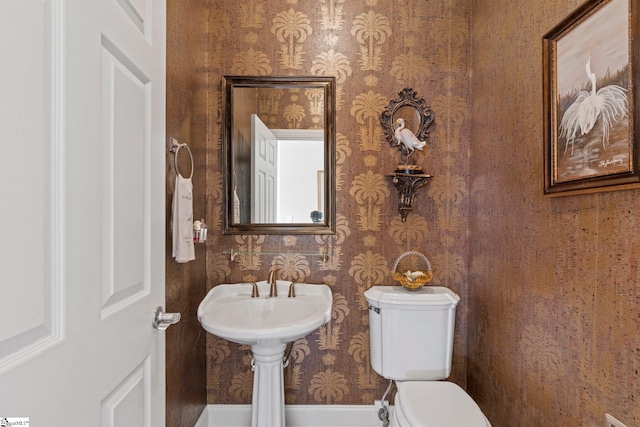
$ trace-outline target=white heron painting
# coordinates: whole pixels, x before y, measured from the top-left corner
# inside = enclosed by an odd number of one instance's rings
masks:
[[[591,15],[557,41],[556,84],[557,137],[556,150],[557,181],[566,181],[625,172],[631,167],[630,150],[631,141],[629,128],[629,56],[628,23],[629,9],[628,0],[612,0]]]
[[[602,140],[602,148],[606,150],[610,132],[618,121],[628,116],[628,103],[627,90],[616,84],[610,84],[601,88],[597,89],[597,77],[591,70],[591,54],[584,68],[590,80],[590,90],[582,90],[565,111],[560,124],[560,137],[565,139],[564,153],[570,148],[573,155],[576,137],[589,135],[598,120],[601,124]]]

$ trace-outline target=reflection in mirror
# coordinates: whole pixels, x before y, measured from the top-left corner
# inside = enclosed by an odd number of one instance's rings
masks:
[[[334,186],[335,126],[335,78],[315,77],[235,77],[225,76],[223,81],[225,100],[223,143],[226,205],[224,219],[224,234],[331,234],[335,232],[335,190]]]

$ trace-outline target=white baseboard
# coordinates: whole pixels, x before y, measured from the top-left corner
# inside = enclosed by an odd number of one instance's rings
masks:
[[[376,408],[372,405],[286,405],[285,410],[286,427],[379,427],[383,424],[378,418]],[[251,405],[208,405],[203,411],[198,421],[194,427],[248,427],[251,423]]]

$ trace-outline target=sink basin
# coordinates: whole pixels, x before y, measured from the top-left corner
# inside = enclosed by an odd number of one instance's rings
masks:
[[[276,343],[288,343],[305,336],[329,321],[331,316],[332,298],[330,288],[325,285],[296,283],[295,288],[296,297],[292,298],[287,297],[290,281],[277,281],[278,297],[269,297],[269,284],[263,281],[258,283],[259,297],[251,298],[252,285],[248,283],[218,285],[209,292],[198,307],[198,318],[205,330],[224,339],[241,344],[252,345],[265,342]]]
[[[254,373],[251,427],[285,427],[283,366],[285,361],[284,352],[287,343],[292,342],[309,334],[330,320],[332,309],[332,295],[329,286],[317,284],[295,284],[295,297],[288,298],[291,281],[276,281],[278,297],[269,297],[270,285],[264,281],[257,282],[259,297],[251,297],[253,284],[247,283],[218,285],[211,289],[199,305],[197,313],[200,322],[205,330],[217,336],[236,343],[250,345],[253,354],[252,369]]]

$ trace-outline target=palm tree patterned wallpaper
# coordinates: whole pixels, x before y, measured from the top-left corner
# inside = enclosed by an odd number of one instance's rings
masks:
[[[209,22],[206,55],[209,84],[209,105],[207,153],[207,215],[210,231],[207,255],[208,289],[218,284],[266,279],[269,268],[277,268],[284,279],[329,284],[334,296],[332,321],[315,332],[295,342],[285,376],[286,403],[306,404],[370,404],[381,396],[388,383],[371,369],[369,358],[368,308],[362,292],[374,285],[394,285],[390,270],[397,257],[408,250],[423,252],[430,260],[434,274],[432,284],[450,287],[463,298],[458,307],[452,380],[464,385],[466,375],[467,283],[469,132],[469,6],[465,0],[446,0],[435,3],[424,0],[247,0],[240,2],[209,0],[203,8]],[[222,207],[221,134],[222,104],[221,85],[222,75],[298,75],[335,76],[337,85],[336,103],[337,233],[329,236],[276,236],[252,235],[222,236]],[[417,163],[434,178],[420,190],[406,222],[401,222],[397,207],[397,192],[384,174],[391,173],[400,160],[400,152],[385,140],[379,118],[383,109],[404,87],[412,87],[429,104],[436,116],[425,150],[414,155]],[[207,390],[209,403],[249,403],[252,391],[251,353],[249,347],[237,345],[207,334]],[[265,111],[275,112],[270,120],[285,120],[295,126],[314,127],[318,98],[312,93],[301,93],[289,98],[265,97]],[[298,253],[328,251],[333,255],[326,259]],[[244,252],[232,261],[223,251]]]

